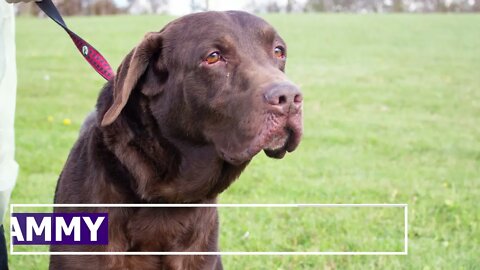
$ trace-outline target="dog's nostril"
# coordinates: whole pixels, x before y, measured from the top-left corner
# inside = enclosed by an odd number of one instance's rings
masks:
[[[289,83],[280,83],[276,84],[272,84],[268,86],[263,95],[266,102],[270,105],[274,106],[278,109],[286,110],[294,103],[297,107],[301,103],[303,99],[300,91],[296,86]]]
[[[296,96],[295,94],[294,101],[295,103],[299,103],[303,101],[303,98],[301,94],[297,94]]]

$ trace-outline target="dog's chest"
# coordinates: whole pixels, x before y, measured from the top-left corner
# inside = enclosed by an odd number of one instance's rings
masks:
[[[114,219],[110,221],[111,226],[110,231],[112,236],[117,235],[109,243],[110,248],[127,249],[127,251],[145,251],[149,252],[162,251],[189,252],[218,251],[217,241],[218,229],[217,211],[213,208],[137,208],[109,214]],[[155,266],[161,265],[163,269],[210,269],[216,262],[216,256],[124,256],[111,261],[109,265],[114,265],[129,269],[148,269]],[[123,231],[122,235],[117,233]],[[115,222],[116,218],[120,222]],[[123,218],[123,222],[119,220]],[[116,226],[122,224],[124,226]]]
[[[139,208],[129,215],[126,224],[126,232],[130,245],[129,249],[137,251],[212,251],[216,250],[216,243],[218,231],[218,219],[216,209],[212,208]],[[210,245],[213,242],[215,246]]]

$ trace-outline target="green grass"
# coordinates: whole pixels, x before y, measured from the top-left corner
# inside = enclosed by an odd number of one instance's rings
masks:
[[[273,15],[266,17],[280,32],[290,46],[287,72],[291,79],[301,85],[305,96],[305,133],[300,149],[278,162],[259,155],[236,183],[221,196],[221,203],[409,203],[409,256],[292,256],[282,257],[236,256],[224,257],[225,269],[480,269],[480,87],[480,16],[470,15]],[[57,178],[84,118],[93,107],[103,80],[87,66],[64,33],[49,20],[21,18],[17,20],[17,51],[19,78],[16,126],[17,150],[16,155],[22,169],[12,199],[12,203],[51,203]],[[402,251],[403,212],[399,209],[221,209],[221,246],[224,251]],[[171,17],[152,16],[120,17],[67,18],[68,25],[97,47],[115,67],[146,32],[160,29]],[[47,269],[47,256],[10,256],[11,269]],[[62,125],[63,118],[72,118],[72,125]],[[52,115],[53,122],[46,121]]]

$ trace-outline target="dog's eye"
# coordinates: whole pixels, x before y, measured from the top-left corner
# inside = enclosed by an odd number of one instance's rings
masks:
[[[275,57],[279,59],[283,59],[282,60],[286,58],[285,51],[286,50],[282,47],[280,46],[276,46],[278,47],[275,47],[274,52]]]
[[[221,61],[221,56],[219,52],[217,51],[215,52],[211,52],[213,53],[209,54],[205,60],[207,63],[208,64],[212,64],[217,63],[220,59]]]

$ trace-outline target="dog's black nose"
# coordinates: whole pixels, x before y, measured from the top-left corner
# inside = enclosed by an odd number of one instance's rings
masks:
[[[278,109],[280,109],[282,113],[296,113],[301,107],[303,99],[302,95],[298,87],[290,83],[276,83],[269,86],[266,90],[264,94],[265,100],[269,106]]]

